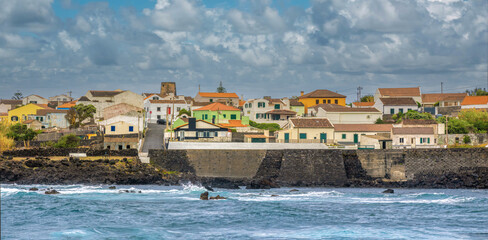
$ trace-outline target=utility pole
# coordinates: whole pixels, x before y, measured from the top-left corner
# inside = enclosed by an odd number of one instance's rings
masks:
[[[357,102],[360,102],[361,96],[361,90],[364,89],[360,86],[358,86],[357,91]]]
[[[441,82],[441,94],[443,94],[443,82]]]

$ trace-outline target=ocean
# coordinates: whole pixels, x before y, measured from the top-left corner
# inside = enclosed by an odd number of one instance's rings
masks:
[[[209,196],[221,195],[228,199],[203,201],[198,198],[206,189],[197,185],[168,186],[145,185],[129,186],[119,186],[114,190],[105,185],[88,186],[84,185],[51,186],[43,185],[5,185],[1,186],[1,239],[488,239],[488,190],[415,189],[395,189],[395,194],[382,194],[383,189],[365,188],[298,188],[296,192],[288,188],[265,190],[238,190],[216,189]],[[45,195],[43,191],[28,191],[30,187],[45,188],[52,187],[61,193],[56,195]]]

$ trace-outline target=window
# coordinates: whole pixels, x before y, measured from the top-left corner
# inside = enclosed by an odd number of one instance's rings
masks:
[[[110,145],[109,146],[108,144],[107,149],[110,150]]]
[[[394,114],[395,112],[396,111],[392,108],[391,110],[390,108],[390,114]]]
[[[336,100],[338,99],[334,100],[335,104],[338,104],[338,100]]]
[[[430,138],[427,138],[427,143],[430,144]]]
[[[409,107],[407,111],[411,111],[413,109],[410,108]]]
[[[157,107],[157,112],[160,112],[161,111],[161,107]]]
[[[280,109],[280,104],[275,104],[274,109]]]
[[[111,131],[114,132],[116,128],[114,127],[116,126],[111,126]]]
[[[249,103],[249,108],[253,107],[252,106],[252,103]]]
[[[133,126],[129,126],[129,132],[133,132],[134,131],[134,127]]]
[[[155,100],[158,100],[158,97],[155,96],[151,99]]]
[[[129,144],[128,146],[127,144],[126,149],[130,149],[131,148]]]
[[[319,100],[316,100],[316,104],[319,104]]]
[[[210,102],[213,102],[213,99],[210,99]]]
[[[399,138],[399,142],[402,143],[404,143],[404,138]]]
[[[327,103],[330,104],[331,102],[330,98],[328,101],[327,99]]]
[[[218,132],[215,132],[215,137],[218,137]]]
[[[256,119],[259,119],[260,115],[261,114],[256,114]]]
[[[246,102],[245,107],[246,108],[248,108],[248,104]]]
[[[232,119],[230,120],[234,120],[237,119],[236,114],[231,114],[230,118]]]
[[[305,133],[300,133],[300,139],[307,139],[307,134]]]
[[[204,114],[203,117],[204,121],[206,119],[208,119],[208,114]]]
[[[161,119],[161,115],[157,115],[157,118],[158,120]]]
[[[402,107],[401,109],[400,107],[399,112],[402,113],[404,112]]]
[[[29,101],[29,103],[37,104],[37,101]]]
[[[16,116],[12,116],[11,119],[11,121],[17,121],[20,119]]]
[[[180,107],[177,107],[177,112],[178,112],[182,109]]]
[[[324,105],[326,102],[325,98],[323,101]]]
[[[342,139],[346,139],[346,134],[342,134]]]
[[[263,102],[258,102],[258,108],[265,108],[265,103]]]
[[[123,145],[118,145],[118,149],[121,150],[123,149]]]
[[[63,101],[67,101],[67,99],[65,98],[63,98]]]

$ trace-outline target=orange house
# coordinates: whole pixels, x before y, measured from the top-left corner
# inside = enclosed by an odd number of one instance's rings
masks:
[[[346,96],[327,90],[324,89],[320,90],[316,90],[312,92],[305,94],[304,94],[303,90],[300,97],[298,97],[298,101],[304,104],[305,108],[305,112],[308,113],[308,108],[315,105],[322,104],[336,104],[342,106],[346,106]]]

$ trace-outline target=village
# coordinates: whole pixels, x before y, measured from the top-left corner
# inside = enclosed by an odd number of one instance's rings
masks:
[[[146,152],[150,149],[166,149],[170,143],[181,142],[230,143],[269,144],[314,144],[322,148],[357,149],[399,149],[422,148],[445,148],[449,146],[466,145],[476,146],[486,144],[486,119],[481,118],[481,126],[475,122],[464,128],[456,122],[480,121],[469,119],[473,114],[487,114],[488,96],[464,93],[434,93],[422,94],[420,87],[398,88],[378,88],[373,96],[365,96],[347,104],[346,95],[321,88],[311,92],[299,92],[293,97],[273,98],[269,96],[247,100],[232,92],[226,92],[221,83],[216,92],[197,92],[195,96],[178,95],[176,82],[162,82],[159,92],[137,94],[129,90],[119,90],[107,91],[91,90],[76,100],[67,93],[47,98],[37,95],[30,95],[17,99],[0,99],[0,120],[10,126],[17,124],[25,125],[27,129],[32,129],[35,134],[14,137],[18,148],[52,146],[64,136],[73,135],[79,138],[76,145],[114,150],[136,149],[140,152]],[[179,146],[192,146],[188,144]]]

